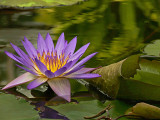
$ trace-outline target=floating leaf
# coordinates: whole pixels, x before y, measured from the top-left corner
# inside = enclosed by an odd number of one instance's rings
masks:
[[[24,7],[28,8],[31,7],[45,7],[61,5],[70,5],[78,2],[79,1],[83,1],[81,0],[37,0],[39,1],[35,0],[0,0],[0,4],[3,8],[3,6],[7,7],[20,8],[22,9]]]
[[[85,80],[87,81],[91,84],[92,84],[97,87],[102,91],[105,93],[107,93],[110,97],[115,98],[117,95],[119,88],[119,83],[120,85],[118,78],[120,76],[120,72],[121,66],[124,60],[121,61],[117,63],[112,64],[108,66],[103,67],[94,71],[93,73],[97,73],[101,75],[101,77],[93,79]]]
[[[143,103],[138,103],[127,111],[126,114],[127,115],[133,115],[140,116],[147,119],[160,119],[160,108],[146,103],[141,102]]]
[[[33,120],[38,119],[38,115],[37,111],[34,110],[34,106],[28,105],[30,104],[23,100],[17,100],[13,95],[5,94],[1,94],[0,97],[0,104],[2,111],[1,109],[0,115],[0,119],[3,120]]]
[[[82,101],[77,104],[78,103],[70,103],[57,106],[51,106],[49,107],[57,111],[62,114],[63,114],[68,118],[71,120],[87,120],[83,118],[86,116],[92,116],[98,113],[104,109],[107,105],[111,103],[112,108],[113,107],[109,112],[109,116],[110,114],[112,118],[115,118],[121,115],[123,115],[128,108],[132,106],[122,101],[114,100],[116,101],[106,101],[104,104],[99,101],[95,100],[91,100],[93,101]],[[123,120],[128,120],[127,118],[123,118]],[[106,112],[104,115],[107,116]]]
[[[149,84],[144,83],[136,80],[126,79],[121,79],[120,82],[120,88],[118,92],[117,98],[132,100],[141,100],[145,101],[144,100],[148,101],[149,100],[156,101],[160,101],[160,87],[158,86],[156,86]]]
[[[96,114],[104,108],[104,106],[98,106],[98,104],[99,104],[97,100],[92,100],[94,101],[83,101],[78,104],[76,103],[70,103],[62,105],[50,107],[52,108],[64,115],[71,120],[86,120],[82,117],[87,116],[92,116]]]
[[[144,49],[144,53],[148,54],[146,55],[151,55],[158,56],[159,58],[160,54],[160,40],[156,40],[154,43],[150,44],[147,45]]]
[[[139,65],[139,56],[141,55],[133,55],[129,57],[122,63],[122,64],[120,72],[121,70],[121,76],[125,78],[129,78],[134,76],[136,74],[136,70],[140,68]]]
[[[151,61],[140,57],[140,55],[133,55],[117,63],[112,64],[108,66],[106,66],[94,71],[94,73],[98,73],[103,77],[99,78],[86,80],[88,81],[88,82],[102,91],[108,95],[113,98],[117,98],[135,100],[149,100],[160,101],[160,62],[155,60]]]
[[[153,85],[160,86],[160,61],[156,61],[156,60],[151,61],[143,59],[142,60],[141,59],[139,63],[140,65],[140,71],[138,68],[137,73],[136,75],[135,75],[133,79],[136,80],[140,81],[144,83],[147,83]]]
[[[120,81],[120,77],[122,77],[123,76],[128,78],[129,76],[133,76],[136,71],[136,70],[139,66],[138,65],[139,55],[133,55],[135,56],[128,57],[128,58],[121,61],[117,63],[112,64],[108,66],[103,67],[94,71],[94,73],[97,73],[101,75],[103,77],[92,79],[87,80],[88,82],[96,87],[97,87],[102,91],[108,95],[113,98],[116,98],[117,95],[119,90]]]

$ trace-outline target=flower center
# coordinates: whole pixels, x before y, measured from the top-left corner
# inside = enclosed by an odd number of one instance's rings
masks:
[[[56,71],[61,68],[68,62],[69,57],[68,55],[65,59],[64,54],[62,51],[61,55],[58,56],[56,51],[54,54],[53,52],[49,53],[51,52],[47,52],[47,55],[44,51],[42,55],[39,53],[38,52],[38,56],[37,59],[43,63],[47,68],[47,70],[49,70],[54,73]],[[43,74],[39,69],[35,61],[33,60],[31,61],[34,63],[35,67],[34,67],[38,73],[39,74]]]

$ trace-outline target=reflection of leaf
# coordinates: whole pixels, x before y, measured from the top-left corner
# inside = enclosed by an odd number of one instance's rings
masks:
[[[151,55],[158,56],[159,58],[160,54],[160,40],[156,40],[153,44],[149,44],[145,47],[144,52],[145,53],[148,55]]]
[[[134,52],[139,50],[144,44],[142,43],[143,39],[141,38],[143,35],[143,29],[139,29],[139,23],[145,23],[138,18],[138,26],[137,24],[136,7],[133,1],[125,1],[113,3],[108,0],[103,0],[99,1],[95,0],[90,1],[86,1],[81,4],[69,6],[64,6],[63,9],[60,7],[55,7],[51,9],[39,9],[36,11],[37,15],[36,14],[35,20],[39,22],[44,23],[53,27],[54,35],[59,34],[62,32],[69,34],[69,40],[73,35],[78,35],[78,39],[81,41],[76,48],[78,48],[85,43],[90,42],[91,44],[85,54],[89,54],[94,51],[96,51],[99,53],[96,55],[97,59],[93,58],[90,62],[85,64],[91,67],[92,64],[97,65],[107,65],[118,61],[128,56]],[[115,6],[119,10],[112,11],[112,7]]]
[[[0,5],[3,5],[13,7],[23,7],[21,8],[25,7],[29,7],[42,6],[48,6],[63,5],[69,5],[75,3],[79,1],[83,1],[81,0],[37,0],[39,1],[35,0],[0,0]]]
[[[38,117],[37,113],[33,108],[32,106],[27,103],[23,101],[23,102],[16,100],[16,98],[14,96],[10,95],[1,94],[0,97],[0,104],[1,108],[0,115],[0,120],[33,120],[38,119]]]
[[[155,106],[144,103],[137,103],[137,104],[128,110],[126,114],[129,115],[135,115],[140,116],[147,119],[160,119],[160,108],[159,108]]]

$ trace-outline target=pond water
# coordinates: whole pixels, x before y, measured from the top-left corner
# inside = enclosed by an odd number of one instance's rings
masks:
[[[119,61],[133,54],[141,53],[145,45],[153,40],[159,39],[160,29],[160,12],[159,1],[153,0],[152,1],[148,0],[141,1],[137,0],[133,1],[117,0],[109,1],[111,0],[91,0],[68,6],[60,6],[49,8],[42,8],[25,10],[9,9],[0,9],[0,57],[0,85],[4,87],[7,83],[23,73],[24,71],[15,66],[16,63],[4,54],[4,51],[14,52],[10,45],[10,42],[15,44],[24,50],[21,41],[25,35],[36,47],[38,33],[41,33],[44,38],[48,31],[51,35],[55,44],[59,35],[63,32],[65,33],[66,40],[70,41],[73,37],[78,36],[78,42],[76,48],[77,49],[89,42],[91,43],[89,47],[82,58],[94,52],[98,52],[98,54],[85,64],[88,67],[94,67],[105,66]],[[47,89],[47,85],[43,85],[32,91],[26,90],[26,85],[22,85],[7,91],[12,95],[5,95],[3,90],[1,92],[0,101],[6,111],[10,110],[16,111],[16,106],[20,106],[16,117],[14,114],[12,118],[8,118],[0,112],[1,119],[6,120],[24,120],[48,118],[52,119],[57,118],[68,120],[68,118],[58,114],[53,108],[46,107],[66,103],[66,101],[56,97],[55,94],[51,93],[50,89]],[[101,94],[94,88],[86,87],[75,80],[71,80],[73,100],[71,101],[75,104],[81,101],[91,101],[95,102],[94,99],[98,99],[102,101],[110,97]],[[33,111],[29,111],[28,114],[33,114],[34,118],[28,118],[22,111],[27,110],[32,109]],[[35,104],[36,108],[40,112],[38,117],[38,113],[34,114],[34,110],[33,110]],[[33,105],[28,105],[21,97],[28,101]],[[13,95],[18,96],[18,101],[16,98],[12,98]],[[6,101],[12,102],[9,104],[4,102]],[[81,118],[77,118],[74,120],[81,120]],[[62,107],[57,109],[63,109],[63,105]],[[23,102],[24,104],[20,107]]]

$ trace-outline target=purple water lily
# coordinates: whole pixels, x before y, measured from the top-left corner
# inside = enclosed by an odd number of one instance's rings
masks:
[[[55,47],[51,37],[48,32],[44,41],[40,33],[39,35],[38,33],[37,48],[36,50],[29,40],[25,37],[24,36],[24,41],[22,41],[23,44],[25,49],[28,54],[28,55],[24,52],[18,47],[11,43],[12,46],[19,56],[13,54],[6,51],[5,52],[8,56],[21,64],[25,66],[25,67],[18,65],[16,65],[27,72],[18,77],[6,85],[2,90],[8,89],[21,84],[31,81],[26,88],[31,89],[35,88],[44,83],[47,82],[54,92],[59,96],[65,99],[70,102],[71,98],[70,81],[66,78],[79,79],[88,79],[98,77],[100,77],[100,75],[91,73],[87,73],[89,72],[95,69],[96,68],[86,68],[82,65],[95,55],[97,53],[93,53],[89,55],[80,61],[78,62],[79,58],[84,54],[89,45],[89,43],[85,45],[78,50],[74,53],[76,46],[77,41],[77,37],[73,38],[68,44],[66,40],[65,41],[64,33],[61,34],[59,38]]]

